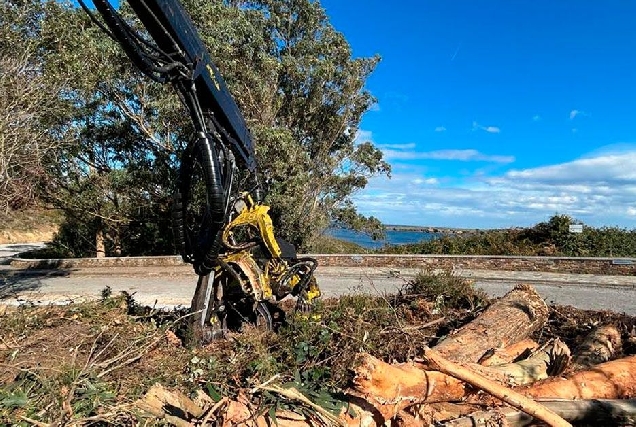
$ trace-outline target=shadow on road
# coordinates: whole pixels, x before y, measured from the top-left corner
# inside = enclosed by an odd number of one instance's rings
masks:
[[[42,279],[53,277],[65,277],[71,274],[71,269],[46,269],[10,270],[0,270],[0,300],[19,297],[20,293],[24,292],[35,291],[41,288],[42,283]]]

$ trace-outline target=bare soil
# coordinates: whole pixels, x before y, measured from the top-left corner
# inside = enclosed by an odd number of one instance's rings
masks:
[[[128,406],[139,398],[155,383],[193,395],[198,389],[216,399],[225,396],[233,397],[278,375],[281,381],[291,383],[308,394],[338,391],[348,384],[357,353],[363,350],[388,362],[403,361],[419,356],[424,345],[433,345],[446,334],[476,317],[481,309],[453,308],[439,309],[434,301],[406,295],[387,298],[354,296],[325,301],[319,311],[321,319],[301,317],[288,313],[288,321],[276,334],[252,328],[202,348],[185,348],[187,309],[165,313],[136,305],[128,295],[97,302],[48,307],[5,307],[0,310],[0,424],[15,425],[24,418],[50,423],[88,425],[91,419],[102,418],[119,425],[133,425],[135,419]],[[585,311],[563,306],[551,306],[548,325],[533,337],[541,343],[558,336],[573,349],[595,325],[612,324],[619,326],[624,344],[614,357],[636,354],[636,317],[604,311]],[[260,405],[274,404],[266,394],[258,397]],[[289,313],[291,306],[282,306]]]
[[[24,243],[45,242],[51,241],[59,226],[62,220],[62,215],[59,211],[39,209],[35,209],[31,211],[13,212],[6,212],[0,216],[0,244]]]

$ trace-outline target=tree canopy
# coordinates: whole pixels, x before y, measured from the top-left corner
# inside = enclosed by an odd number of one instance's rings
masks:
[[[180,153],[191,132],[188,117],[171,88],[153,83],[141,76],[118,46],[93,25],[83,11],[54,1],[22,0],[0,0],[4,11],[20,10],[22,15],[4,13],[0,55],[9,51],[26,38],[34,44],[33,72],[52,89],[38,93],[51,101],[53,115],[32,117],[33,132],[42,132],[54,145],[42,155],[46,186],[42,197],[67,212],[67,226],[62,228],[59,239],[77,257],[96,251],[127,255],[172,252],[170,225],[170,202]],[[380,58],[354,58],[345,37],[332,27],[318,1],[296,0],[223,1],[184,0],[184,6],[189,11],[247,121],[255,138],[259,169],[269,189],[266,201],[271,205],[277,233],[307,250],[316,236],[334,221],[367,231],[380,230],[379,220],[359,216],[351,200],[352,194],[365,187],[369,177],[391,172],[380,151],[369,142],[359,142],[355,139],[361,118],[375,101],[364,85]],[[9,77],[4,68],[0,69],[0,85]],[[26,134],[15,139],[25,142],[34,138]],[[17,90],[24,84],[8,82]],[[16,95],[17,99],[28,100],[27,96]]]

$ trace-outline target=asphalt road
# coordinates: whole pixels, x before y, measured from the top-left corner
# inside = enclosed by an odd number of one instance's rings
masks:
[[[189,305],[196,285],[196,277],[190,266],[176,267],[147,267],[93,268],[62,270],[20,271],[6,266],[0,266],[0,303],[17,304],[29,301],[36,303],[61,303],[99,298],[102,290],[108,286],[114,294],[123,291],[133,293],[137,301],[142,304],[162,306]],[[604,276],[527,272],[514,272],[479,270],[464,270],[457,273],[475,280],[477,286],[483,288],[490,296],[500,296],[511,290],[518,282],[531,283],[547,302],[575,306],[579,308],[598,310],[606,309],[636,315],[636,277],[626,276]],[[392,270],[388,268],[338,267],[317,267],[316,277],[325,297],[354,293],[386,294],[396,292],[418,272],[414,269]]]
[[[19,253],[37,249],[42,248],[46,245],[43,241],[39,243],[24,243],[8,244],[4,244],[0,245],[0,264],[7,259],[12,256],[19,254]]]

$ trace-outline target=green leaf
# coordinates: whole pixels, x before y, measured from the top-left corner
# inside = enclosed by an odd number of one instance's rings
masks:
[[[222,395],[220,394],[212,383],[207,383],[206,386],[207,392],[210,397],[216,402],[218,402],[222,399]]]
[[[9,409],[20,408],[26,406],[28,402],[28,397],[25,392],[19,391],[14,392],[14,393],[3,396],[0,400],[0,407]]]
[[[276,415],[276,406],[271,406],[268,411],[268,414],[274,425],[278,426],[278,423]]]

